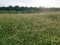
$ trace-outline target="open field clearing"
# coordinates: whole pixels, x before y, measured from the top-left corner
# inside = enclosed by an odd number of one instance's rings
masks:
[[[53,12],[51,13],[38,13],[24,14],[2,14],[1,12],[0,17],[0,45],[60,45],[60,12]]]

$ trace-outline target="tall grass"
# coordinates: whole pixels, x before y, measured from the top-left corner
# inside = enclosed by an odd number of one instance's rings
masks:
[[[38,13],[32,14],[34,13],[30,14],[0,14],[0,45],[60,45],[60,13]]]

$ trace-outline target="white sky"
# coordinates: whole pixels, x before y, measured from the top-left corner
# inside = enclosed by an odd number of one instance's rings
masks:
[[[38,7],[42,6],[47,7],[60,7],[60,0],[0,0],[0,6],[7,6],[12,5],[13,6],[17,5],[22,6],[29,6]]]

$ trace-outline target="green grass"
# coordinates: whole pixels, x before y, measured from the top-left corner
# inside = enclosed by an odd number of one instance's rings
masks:
[[[1,12],[0,17],[0,45],[60,45],[60,12],[53,12],[51,13],[38,13],[24,14],[2,14]]]

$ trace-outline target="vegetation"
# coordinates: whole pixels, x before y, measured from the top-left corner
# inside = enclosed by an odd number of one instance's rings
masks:
[[[14,6],[3,7],[5,6],[1,7],[0,8],[0,13],[37,13],[44,12],[48,12],[49,10],[49,12],[53,11],[51,12],[56,11],[60,11],[60,8],[51,8],[39,7],[27,7],[21,6],[23,7],[16,6],[12,7]]]
[[[53,12],[51,13],[38,13],[24,14],[2,14],[1,12],[0,17],[0,45],[60,45],[60,12]]]

